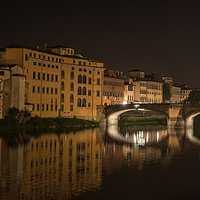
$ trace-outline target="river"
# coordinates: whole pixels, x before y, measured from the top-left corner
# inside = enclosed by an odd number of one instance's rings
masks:
[[[83,199],[92,200],[103,199],[105,200],[120,199],[200,199],[199,187],[200,177],[200,146],[198,138],[193,136],[193,130],[184,130],[180,129],[176,130],[168,129],[164,126],[149,125],[139,126],[124,126],[118,127],[113,125],[106,128],[101,128],[89,129],[77,132],[65,133],[58,134],[54,133],[45,133],[41,134],[36,137],[23,133],[19,133],[10,137],[6,137],[0,138],[0,199],[13,200],[22,199],[33,200],[43,200],[47,199],[54,200],[75,199],[79,200]]]

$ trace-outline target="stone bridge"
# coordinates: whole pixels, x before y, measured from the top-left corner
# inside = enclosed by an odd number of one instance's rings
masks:
[[[188,128],[192,128],[193,126],[194,117],[195,117],[200,114],[200,104],[195,104],[167,103],[164,103],[160,104],[134,104],[118,105],[102,106],[98,106],[97,111],[97,120],[101,122],[101,123],[112,124],[118,124],[118,119],[121,114],[129,111],[138,110],[148,110],[153,111],[159,114],[166,116],[167,120],[167,123],[168,127],[177,128],[182,128],[184,127]]]

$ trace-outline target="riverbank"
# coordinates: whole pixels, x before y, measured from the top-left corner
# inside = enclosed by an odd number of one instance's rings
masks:
[[[126,124],[166,124],[167,122],[167,120],[165,116],[155,115],[150,115],[152,116],[136,117],[135,116],[129,117],[123,117],[123,118],[119,120],[119,124],[123,124],[121,123]]]
[[[98,126],[98,122],[80,119],[76,118],[77,117],[71,118],[60,118],[62,117],[54,118],[42,118],[35,116],[37,117],[32,117],[24,123],[20,123],[18,119],[12,117],[12,118],[1,119],[0,122],[0,128],[1,132],[9,131],[20,131],[33,132],[37,131],[38,132],[49,131],[53,130],[54,131],[68,131],[74,129],[72,130],[78,129],[76,130],[93,127],[97,127]]]

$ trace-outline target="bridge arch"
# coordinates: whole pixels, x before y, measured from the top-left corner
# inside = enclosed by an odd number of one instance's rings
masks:
[[[194,118],[199,115],[200,115],[200,110],[195,110],[197,111],[194,111],[188,114],[187,115],[185,119],[186,124],[186,128],[193,128],[194,122]]]
[[[118,124],[118,119],[120,115],[126,112],[139,110],[143,111],[145,110],[145,108],[141,108],[143,107],[137,109],[133,108],[127,108],[120,110],[115,111],[111,113],[107,116],[107,124],[109,125]],[[146,109],[146,110],[154,111],[155,112],[165,116],[168,120],[169,117],[167,113],[160,111],[156,109]]]

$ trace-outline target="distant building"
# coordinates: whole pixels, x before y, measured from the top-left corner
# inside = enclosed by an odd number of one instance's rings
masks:
[[[123,104],[124,98],[124,80],[117,77],[113,70],[110,70],[106,69],[104,73],[105,73],[104,77],[103,92],[103,105],[108,105]]]
[[[191,88],[188,88],[187,84],[182,84],[184,85],[179,85],[179,87],[181,88],[181,92],[180,96],[181,94],[180,101],[182,102],[188,98],[190,93],[192,90]]]
[[[134,102],[134,85],[132,84],[126,84],[125,82],[124,87],[124,102],[122,103],[127,104],[135,103]]]
[[[132,78],[134,86],[134,101],[140,103],[161,103],[163,98],[163,83],[158,81],[155,81],[153,77],[150,75],[145,75],[145,73],[143,71],[139,70],[133,70],[129,72],[129,76]]]
[[[181,100],[181,88],[180,87],[171,85],[170,88],[172,97],[171,95],[171,99],[170,102],[173,103],[179,103]]]

